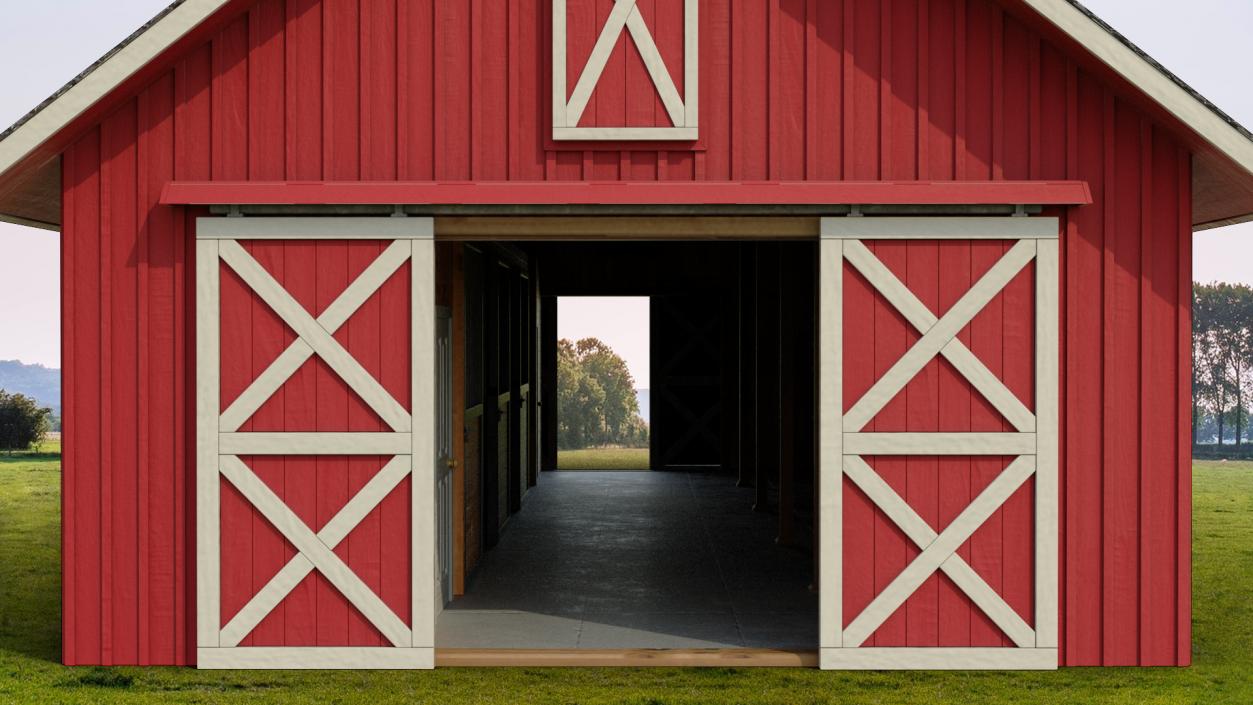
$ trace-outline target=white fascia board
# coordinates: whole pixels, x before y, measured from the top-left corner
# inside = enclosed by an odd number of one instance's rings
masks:
[[[1246,171],[1253,175],[1253,141],[1230,124],[1213,109],[1183,88],[1159,68],[1114,36],[1104,27],[1067,0],[1023,0],[1026,4],[1079,43],[1105,64],[1151,98]]]
[[[25,122],[0,143],[0,175],[4,174],[141,69],[228,3],[230,0],[187,0],[174,8]]]

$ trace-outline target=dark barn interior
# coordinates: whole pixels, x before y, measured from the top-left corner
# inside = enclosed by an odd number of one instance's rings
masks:
[[[439,303],[451,318],[452,366],[444,381],[452,398],[450,426],[463,432],[452,443],[451,599],[438,620],[437,645],[446,648],[817,648],[817,601],[815,589],[816,243],[812,241],[481,241],[440,243],[437,266]],[[557,472],[557,298],[564,296],[645,296],[650,298],[651,379],[638,381],[651,389],[650,473]]]

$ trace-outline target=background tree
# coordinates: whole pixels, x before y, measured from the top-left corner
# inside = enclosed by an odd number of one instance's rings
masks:
[[[1218,442],[1222,444],[1226,403],[1225,375],[1222,362],[1224,357],[1218,327],[1222,302],[1217,286],[1196,284],[1193,293],[1193,328],[1192,332],[1193,350],[1193,444],[1202,440],[1196,436],[1197,429],[1203,426],[1212,426]]]
[[[564,339],[558,341],[558,446],[563,449],[582,448],[611,444],[640,445],[647,443],[647,425],[640,417],[634,381],[624,360],[608,346],[596,338],[586,338],[575,342]]]
[[[1212,427],[1219,446],[1226,442],[1228,428],[1234,428],[1237,448],[1242,446],[1249,420],[1250,381],[1253,376],[1253,290],[1249,286],[1215,283],[1193,285],[1193,444],[1206,440],[1200,429]]]
[[[1234,379],[1236,445],[1238,450],[1242,445],[1249,422],[1248,406],[1249,394],[1249,383],[1253,376],[1253,289],[1245,285],[1226,285],[1230,313],[1228,325],[1231,349],[1231,368]]]
[[[0,389],[0,450],[9,452],[30,449],[44,438],[50,428],[51,409],[39,406],[36,401],[22,394],[12,394]]]
[[[622,442],[628,424],[639,412],[634,381],[624,360],[607,345],[595,338],[585,338],[574,344],[584,372],[588,377],[597,381],[604,394],[604,401],[600,420],[603,438],[607,443]]]

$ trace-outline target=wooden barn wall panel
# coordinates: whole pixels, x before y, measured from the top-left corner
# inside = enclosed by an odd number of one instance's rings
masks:
[[[174,179],[556,180],[951,179],[1081,179],[1090,182],[1096,203],[1059,214],[1063,219],[1062,652],[1068,664],[1185,664],[1190,660],[1190,470],[1185,428],[1189,377],[1190,157],[1177,141],[992,0],[733,0],[704,3],[701,10],[701,140],[694,146],[607,144],[594,149],[557,147],[548,139],[550,35],[547,0],[447,3],[430,0],[262,0],[183,58],[64,153],[63,291],[65,330],[64,657],[68,663],[187,663],[194,657],[191,471],[188,384],[193,367],[189,212],[154,205],[161,185]],[[642,122],[662,110],[655,95],[599,95],[589,111]],[[945,607],[957,598],[943,582],[927,586],[943,616],[939,634],[919,637],[962,644],[961,624],[980,620]],[[608,86],[633,86],[644,74],[634,53],[618,50],[607,71]],[[935,296],[947,301],[971,258],[948,251]],[[592,44],[600,16],[576,22],[571,46]],[[941,492],[932,511],[945,518],[959,498]],[[955,382],[940,371],[934,383],[945,406]],[[673,12],[668,0],[647,0],[645,14]],[[663,55],[683,51],[661,35]]]

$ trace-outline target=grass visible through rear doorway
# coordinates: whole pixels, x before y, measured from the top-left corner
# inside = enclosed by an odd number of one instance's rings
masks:
[[[596,448],[594,449],[566,450],[558,452],[557,470],[562,471],[645,471],[649,469],[649,450],[645,448]]]

